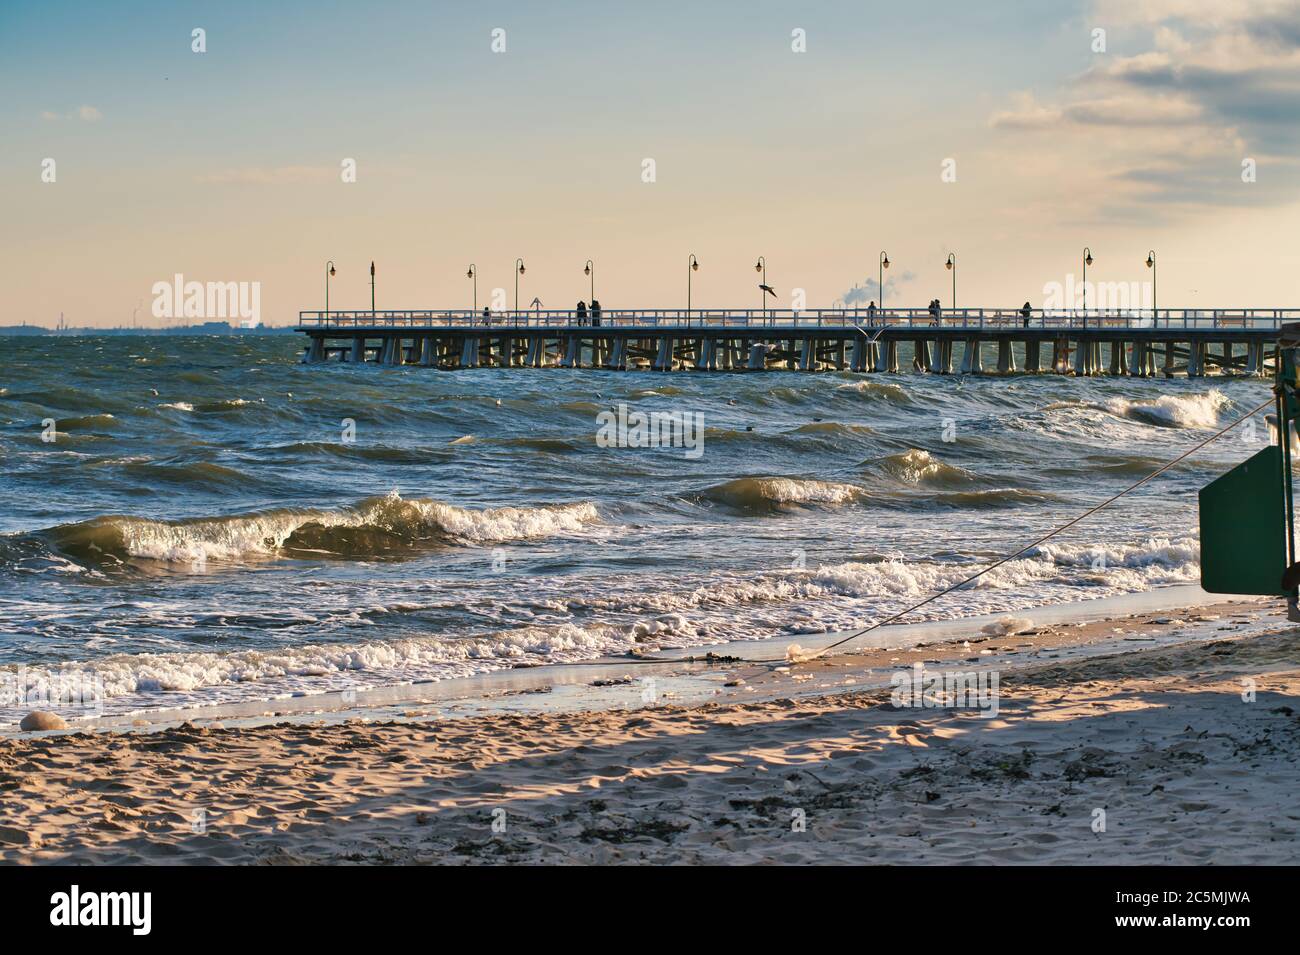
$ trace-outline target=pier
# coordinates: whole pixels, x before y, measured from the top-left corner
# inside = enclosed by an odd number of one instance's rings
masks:
[[[598,316],[580,316],[572,311],[534,310],[485,314],[467,310],[300,311],[297,330],[309,336],[303,361],[407,365],[446,370],[485,368],[572,368],[624,370],[737,372],[775,370],[994,375],[1049,373],[1083,376],[1272,375],[1275,346],[1282,323],[1300,321],[1300,309],[1169,309],[1137,311],[982,309],[949,309],[936,315],[927,309],[836,309],[691,309],[605,310]]]

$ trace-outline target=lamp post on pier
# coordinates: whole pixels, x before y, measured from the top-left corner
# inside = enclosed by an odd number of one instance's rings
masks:
[[[1083,304],[1084,320],[1086,324],[1087,312],[1087,267],[1093,263],[1093,259],[1089,248],[1084,246],[1083,255]]]
[[[375,277],[376,271],[373,259],[370,265],[370,281],[372,292],[372,318],[375,312]]]
[[[519,276],[525,274],[525,267],[522,258],[517,258],[516,263],[516,272],[514,282],[514,303],[516,316],[516,320],[519,312],[518,301],[518,290]]]
[[[955,292],[956,270],[956,262],[955,253],[950,253],[946,262],[946,268],[952,272],[952,308],[955,313],[956,307]]]
[[[689,323],[691,315],[691,286],[692,272],[698,271],[699,267],[698,261],[694,253],[688,254],[688,285],[687,308],[687,319]]]
[[[329,278],[337,273],[332,259],[326,262],[325,283],[325,321],[327,325],[329,321]]]
[[[883,293],[883,270],[889,267],[890,263],[886,251],[881,251],[878,261],[878,290],[880,301],[880,309],[883,321],[884,304]]]
[[[755,268],[756,272],[760,272],[762,276],[762,281],[760,285],[760,293],[762,312],[765,320],[767,315],[766,300],[768,286],[766,276],[766,261],[764,256],[760,255],[756,263]]]
[[[472,311],[474,316],[477,316],[477,276],[476,265],[471,262],[466,275],[473,280],[473,306]]]
[[[1153,306],[1153,327],[1158,326],[1157,291],[1156,280],[1156,259],[1154,250],[1150,250],[1145,265],[1152,270]]]
[[[590,303],[594,303],[594,260],[588,259],[584,267],[584,274],[590,277]]]

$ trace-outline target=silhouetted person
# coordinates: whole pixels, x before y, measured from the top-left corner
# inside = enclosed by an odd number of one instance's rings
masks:
[[[485,306],[483,310],[482,315],[484,320],[484,324],[490,324],[491,315],[489,307]]]
[[[598,300],[593,299],[591,305],[591,324],[596,327],[601,326],[601,306]]]
[[[936,325],[936,326],[940,324],[941,309],[938,299],[930,301],[929,310],[932,320],[932,324]]]
[[[877,310],[874,300],[870,300],[867,310],[867,314],[869,323],[874,322]]]
[[[577,304],[576,309],[576,319],[579,326],[586,324],[587,312],[587,307],[584,301],[580,300]]]
[[[1023,327],[1028,328],[1032,312],[1030,302],[1026,301],[1020,311],[1023,321]]]

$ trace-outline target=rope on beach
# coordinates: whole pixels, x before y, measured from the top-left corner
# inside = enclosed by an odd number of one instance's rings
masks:
[[[804,662],[821,657],[830,651],[894,621],[974,581],[984,575],[1024,554],[1114,503],[1122,497],[1136,490],[1230,431],[1239,424],[1273,404],[1275,399],[1271,398],[1242,415],[1212,435],[1123,490],[1068,521],[1045,535],[1009,554],[960,581],[882,620],[861,629],[803,658],[799,662]],[[750,661],[760,663],[778,662],[783,663],[792,662],[785,660]]]
[[[822,657],[830,651],[891,623],[964,586],[1033,549],[1114,503],[1124,496],[1136,490],[1224,435],[1239,424],[1273,404],[1275,399],[1271,398],[1240,416],[1218,431],[1133,484],[1042,536],[958,582],[888,617],[854,632],[827,646],[798,659],[776,658],[736,661],[748,664],[776,664],[787,665],[806,662]],[[735,658],[710,655],[703,657],[691,657],[672,659],[640,658],[621,662],[633,664],[659,664],[693,662],[730,662]]]

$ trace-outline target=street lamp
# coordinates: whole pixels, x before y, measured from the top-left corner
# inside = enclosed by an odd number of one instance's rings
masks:
[[[584,267],[584,275],[590,276],[590,301],[594,304],[594,262],[590,259],[588,259]]]
[[[522,258],[517,258],[516,263],[516,272],[514,282],[515,293],[514,296],[515,312],[517,317],[519,311],[518,304],[518,288],[519,276],[525,274],[525,267]]]
[[[331,260],[326,263],[325,284],[325,320],[327,325],[329,320],[329,278],[337,273],[334,264]]]
[[[946,268],[952,272],[952,309],[956,311],[955,296],[956,264],[955,253],[950,253],[946,262]]]
[[[878,289],[880,300],[880,309],[883,317],[883,270],[889,267],[890,263],[886,251],[880,253],[878,264]]]
[[[691,284],[692,272],[698,271],[699,267],[698,261],[694,253],[688,255],[688,287],[687,310],[687,318],[689,322],[691,312]]]
[[[1083,304],[1084,318],[1086,323],[1087,304],[1086,297],[1087,290],[1086,277],[1087,267],[1093,263],[1093,259],[1089,248],[1085,247],[1083,251]]]
[[[466,275],[473,280],[473,313],[477,315],[477,276],[476,265],[471,262]]]
[[[756,263],[755,268],[756,272],[760,272],[762,276],[762,281],[760,287],[760,292],[762,311],[765,319],[767,314],[766,303],[767,288],[766,271],[766,261],[764,256],[760,255]]]
[[[373,259],[370,265],[370,273],[372,292],[372,317],[375,312],[375,275],[376,271]]]
[[[1156,260],[1154,250],[1150,250],[1145,265],[1152,270],[1153,302],[1153,328],[1158,324],[1157,293],[1156,280]]]

